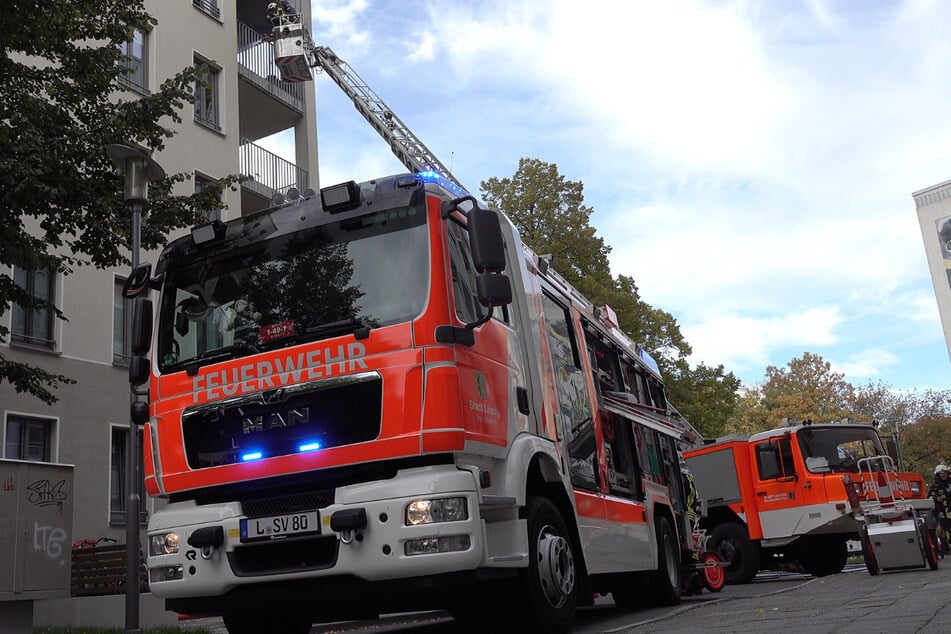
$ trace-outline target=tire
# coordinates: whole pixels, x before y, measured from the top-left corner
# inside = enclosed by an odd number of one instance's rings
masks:
[[[658,565],[656,571],[652,574],[649,589],[655,604],[665,606],[679,605],[682,597],[681,560],[681,553],[675,533],[666,517],[660,516],[656,522],[656,531],[658,550]]]
[[[868,535],[868,531],[867,526],[862,525],[859,531],[860,541],[864,558],[868,573],[872,576],[879,574],[879,567],[873,550],[872,549],[870,539]]]
[[[928,532],[923,523],[919,523],[918,527],[919,539],[925,562],[931,571],[938,570],[938,564],[937,555],[935,551],[933,543],[930,538]]]
[[[229,634],[260,634],[264,632],[279,632],[283,634],[309,634],[312,627],[312,621],[308,615],[300,614],[281,615],[269,613],[226,613],[222,618]]]
[[[701,563],[709,566],[702,570],[701,576],[706,589],[711,592],[720,592],[723,588],[726,582],[726,576],[723,567],[719,565],[721,561],[719,557],[714,553],[710,552],[705,552],[700,559]]]
[[[720,560],[728,563],[725,569],[726,584],[743,584],[751,582],[755,577],[759,569],[760,563],[760,551],[759,546],[751,541],[745,528],[734,522],[729,522],[718,525],[712,530],[708,544],[709,550],[718,556]]]
[[[527,626],[527,631],[558,633],[567,632],[576,614],[578,582],[573,550],[568,531],[562,516],[551,501],[542,497],[531,497],[525,509],[528,529],[530,559],[528,568],[520,570],[518,582],[520,588],[517,597],[526,597],[530,600],[527,606],[519,600],[514,603],[515,615]]]
[[[822,577],[842,572],[847,562],[848,556],[846,540],[839,538],[831,537],[827,539],[817,539],[802,542],[798,549],[798,561],[808,573],[816,577]]]

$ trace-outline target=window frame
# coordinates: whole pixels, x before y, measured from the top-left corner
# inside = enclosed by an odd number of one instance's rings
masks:
[[[111,424],[109,444],[110,449],[109,466],[109,526],[125,526],[127,522],[127,512],[128,492],[126,488],[126,481],[129,447],[129,424]],[[141,502],[139,508],[140,526],[146,526],[148,521],[148,514],[144,502],[147,498],[144,485],[144,477],[139,477],[139,496]],[[136,431],[140,438],[140,448],[144,446],[141,442],[143,437],[143,429],[139,426]],[[115,464],[118,455],[119,464]],[[116,446],[117,440],[120,444]]]
[[[55,322],[56,317],[54,311],[50,309],[29,310],[15,303],[11,306],[10,339],[11,344],[42,350],[55,351],[57,346]],[[42,269],[27,269],[13,266],[13,282],[22,287],[31,297],[37,297],[36,288],[36,276]],[[53,306],[57,306],[57,274],[55,270],[46,270],[46,298]],[[46,324],[43,330],[46,338],[36,336],[32,333],[36,325],[33,320],[43,319],[44,311]],[[17,280],[17,272],[22,272],[26,274],[25,286],[20,284]],[[17,323],[18,315],[23,321],[22,331],[18,330]]]
[[[218,3],[218,0],[192,0],[193,7],[212,18],[218,21],[222,21],[221,14],[221,8]]]
[[[131,39],[118,45],[121,53],[120,65],[130,72],[124,72],[119,75],[118,80],[121,85],[143,94],[150,94],[149,85],[150,74],[149,69],[149,32],[135,29]],[[139,57],[135,56],[136,38],[140,38],[141,46],[141,53]],[[137,79],[141,74],[141,80]]]
[[[193,174],[194,184],[194,192],[199,193],[203,191],[205,186],[213,183],[217,180],[199,171],[195,170]],[[205,217],[206,221],[211,222],[217,220],[221,220],[221,209],[216,209],[205,212]]]
[[[216,132],[222,133],[221,118],[221,67],[195,53],[194,60],[195,68],[206,67],[207,71],[199,74],[194,86],[194,121],[200,125]],[[207,102],[209,93],[211,97],[209,106]]]
[[[17,460],[42,463],[56,463],[58,459],[57,432],[58,418],[49,417],[26,413],[16,412],[5,412],[3,424],[3,448],[2,457],[9,460]],[[43,439],[44,459],[40,460],[32,459],[24,455],[24,447],[28,447],[29,441],[25,441],[26,427],[21,427],[18,435],[16,456],[8,455],[9,442],[8,436],[12,423],[40,424],[43,428]]]

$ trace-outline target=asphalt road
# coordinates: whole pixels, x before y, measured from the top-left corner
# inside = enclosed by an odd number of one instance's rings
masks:
[[[822,578],[793,573],[761,573],[752,584],[725,587],[723,591],[685,598],[679,606],[625,611],[616,608],[609,596],[598,598],[595,607],[580,609],[573,632],[578,634],[663,633],[696,633],[769,632],[786,634],[827,633],[898,634],[924,632],[951,633],[951,559],[947,565],[936,571],[918,570],[869,575],[863,565],[850,565],[840,574]],[[379,620],[315,625],[310,634],[362,634],[390,632],[425,634],[450,634],[458,631],[457,625],[444,612],[386,615]],[[226,633],[220,619],[200,619],[181,623],[188,626],[203,626],[218,634]]]

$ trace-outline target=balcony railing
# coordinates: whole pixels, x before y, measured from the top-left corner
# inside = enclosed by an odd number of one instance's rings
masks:
[[[254,179],[243,183],[244,187],[269,199],[276,192],[284,193],[291,187],[295,187],[302,192],[308,188],[309,174],[306,170],[276,155],[246,139],[242,139],[239,148],[239,168],[241,173]]]
[[[242,22],[238,22],[238,59],[240,75],[301,113],[304,111],[304,91],[305,82],[293,83],[281,81],[280,72],[274,62],[273,46],[258,33]]]

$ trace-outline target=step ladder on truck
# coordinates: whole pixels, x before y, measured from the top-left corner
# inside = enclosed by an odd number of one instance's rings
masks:
[[[858,460],[858,480],[848,475],[842,477],[858,528],[862,551],[869,574],[874,576],[879,573],[928,567],[937,571],[938,565],[935,547],[926,527],[924,518],[903,494],[893,460],[890,456],[874,456]],[[866,500],[860,500],[860,489],[864,490]]]

